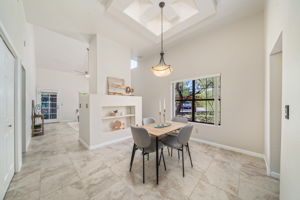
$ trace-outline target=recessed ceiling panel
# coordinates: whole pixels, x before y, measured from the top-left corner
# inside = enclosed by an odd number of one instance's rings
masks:
[[[215,13],[215,6],[213,0],[169,0],[165,1],[164,14],[164,33],[170,30],[174,27],[184,23],[188,23],[189,19],[195,18],[190,22],[198,22],[203,20],[211,15]],[[126,15],[141,25],[155,35],[158,36],[160,35],[161,21],[160,17],[161,15],[161,11],[159,5],[160,0],[133,0],[128,3],[128,5],[124,7],[123,6],[121,11]],[[193,25],[194,23],[189,24]],[[186,28],[186,24],[184,27]]]

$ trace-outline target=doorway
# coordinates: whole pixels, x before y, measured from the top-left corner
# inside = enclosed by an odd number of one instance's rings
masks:
[[[282,38],[281,35],[278,39],[270,56],[270,174],[272,177],[279,178],[280,176],[280,169],[281,147],[281,135],[282,113],[282,107],[283,109],[282,102]]]
[[[27,143],[26,124],[26,71],[24,67],[25,66],[22,66],[21,71],[21,90],[22,96],[21,96],[22,116],[22,123],[21,127],[22,133],[22,151],[23,153],[27,151]]]

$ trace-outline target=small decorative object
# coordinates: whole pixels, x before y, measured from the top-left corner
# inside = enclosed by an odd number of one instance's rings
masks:
[[[122,122],[118,120],[116,120],[113,124],[113,128],[111,129],[116,130],[120,130],[122,127]]]
[[[128,85],[126,88],[126,93],[129,94],[131,93],[131,89]]]
[[[123,121],[121,128],[121,129],[125,129],[125,123]]]
[[[112,117],[113,116],[117,116],[118,112],[118,110],[115,110],[111,112]]]
[[[163,128],[173,125],[170,123],[161,123],[163,124],[159,124],[155,125],[155,128]]]
[[[126,91],[127,96],[128,95],[132,95],[134,93],[134,89],[129,87],[130,86],[127,86],[125,91]]]
[[[125,80],[123,79],[111,77],[107,77],[107,94],[110,95],[125,95],[126,86],[125,85]]]
[[[161,101],[159,101],[159,121],[162,122],[162,115],[163,117],[163,123],[167,122],[166,121],[166,103],[164,98],[163,107],[163,111],[162,113],[161,106]]]

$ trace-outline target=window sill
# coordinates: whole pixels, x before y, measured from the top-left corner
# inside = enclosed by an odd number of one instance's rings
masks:
[[[196,125],[204,126],[215,127],[221,127],[221,125],[209,124],[194,122],[188,122],[189,124]]]

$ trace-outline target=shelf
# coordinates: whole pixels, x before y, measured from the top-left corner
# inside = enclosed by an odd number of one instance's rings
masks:
[[[111,83],[107,84],[111,87],[122,89],[126,89],[126,86],[113,83]]]
[[[101,118],[104,120],[113,119],[122,118],[133,117],[136,115],[132,114],[127,114],[129,115],[115,116],[108,116]]]

